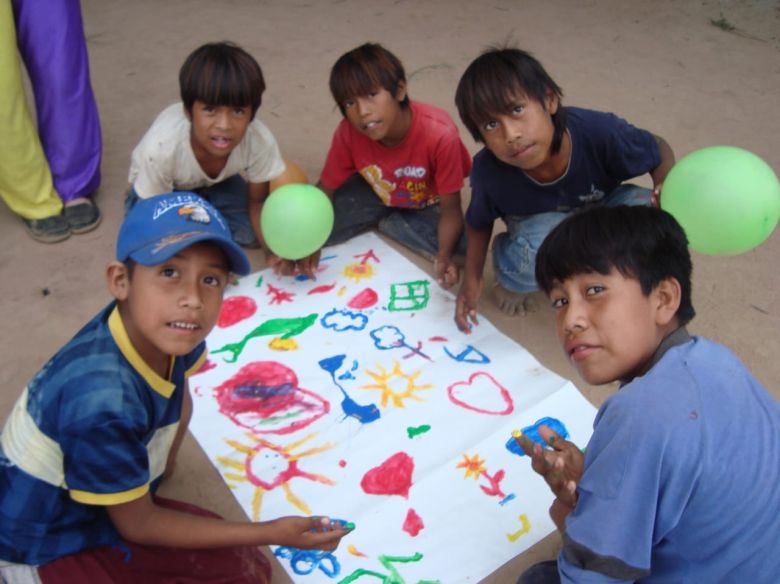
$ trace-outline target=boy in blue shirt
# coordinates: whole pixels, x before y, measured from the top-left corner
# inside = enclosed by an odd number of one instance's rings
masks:
[[[244,247],[254,247],[263,243],[259,220],[263,203],[269,192],[269,181],[281,175],[285,168],[276,140],[270,130],[256,117],[266,85],[260,66],[250,54],[230,42],[204,44],[188,56],[179,72],[181,102],[170,105],[160,113],[132,153],[129,181],[132,185],[125,206],[130,208],[137,200],[173,191],[195,191],[213,204],[227,220],[234,240]],[[271,264],[279,263],[279,259],[266,249],[266,261]]]
[[[472,62],[461,78],[454,98],[462,121],[476,141],[485,143],[485,148],[475,155],[471,177],[472,197],[465,217],[468,248],[463,282],[457,299],[455,320],[461,330],[468,331],[476,319],[477,302],[481,294],[484,263],[495,219],[502,218],[508,230],[496,236],[493,245],[493,262],[496,279],[495,293],[501,310],[510,315],[523,314],[528,307],[528,294],[538,288],[534,276],[534,260],[537,249],[549,231],[573,210],[588,205],[649,205],[653,196],[650,190],[620,183],[647,173],[651,174],[656,195],[674,161],[674,153],[663,139],[631,125],[615,115],[561,105],[562,91],[535,58],[518,48],[490,49]]]
[[[583,378],[592,385],[620,381],[621,387],[599,410],[586,454],[545,426],[539,431],[551,449],[520,440],[532,458],[533,469],[544,477],[557,497],[549,512],[563,536],[563,549],[557,561],[535,565],[518,582],[776,582],[779,573],[780,512],[780,406],[729,349],[702,337],[690,337],[684,326],[695,316],[691,300],[691,262],[684,231],[669,213],[651,207],[594,207],[567,218],[550,232],[537,254],[536,279],[555,309],[558,338],[565,352]]]
[[[346,531],[324,518],[288,517],[260,523],[226,522],[203,510],[153,496],[164,475],[171,470],[193,407],[186,379],[202,365],[207,353],[204,340],[216,323],[230,271],[245,276],[251,268],[243,251],[232,239],[225,219],[206,201],[191,192],[169,193],[140,201],[128,212],[118,234],[116,259],[107,266],[107,285],[115,300],[81,329],[32,379],[13,408],[0,437],[0,574],[4,577],[35,569],[43,582],[156,582],[165,573],[183,578],[198,573],[208,581],[263,582],[269,578],[270,566],[254,545],[276,544],[304,548],[334,549]]]

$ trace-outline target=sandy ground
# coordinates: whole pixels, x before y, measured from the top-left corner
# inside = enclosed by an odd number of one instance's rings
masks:
[[[565,103],[613,112],[666,138],[678,156],[709,145],[728,144],[750,149],[780,172],[780,101],[780,6],[777,0],[673,0],[545,1],[381,0],[211,0],[82,0],[93,84],[99,104],[104,138],[103,180],[97,198],[105,218],[97,230],[49,247],[28,238],[20,222],[6,207],[0,208],[0,256],[3,335],[0,339],[0,419],[4,417],[29,377],[89,318],[109,301],[102,273],[114,250],[131,150],[160,110],[178,98],[177,71],[186,54],[205,41],[232,40],[247,48],[262,64],[268,87],[259,116],[274,132],[285,155],[299,162],[313,180],[318,177],[333,130],[340,117],[327,90],[329,68],[340,54],[366,41],[381,41],[405,63],[412,97],[445,107],[458,119],[452,100],[459,75],[485,46],[508,41],[535,53],[565,91]],[[776,397],[780,397],[780,311],[778,307],[780,231],[757,249],[737,257],[694,256],[694,302],[699,314],[689,329],[729,345]],[[599,405],[616,387],[591,388],[578,380],[555,343],[551,309],[545,308],[523,319],[501,316],[490,294],[484,295],[481,310],[500,330],[529,349],[544,365],[575,381],[592,403]],[[167,494],[212,508],[233,519],[244,515],[196,443],[188,436],[175,479],[164,489]],[[553,557],[560,543],[554,534],[486,579],[490,583],[512,582],[530,562]],[[250,254],[255,269],[264,267],[260,253]],[[472,153],[479,148],[464,131],[464,141]],[[290,581],[280,568],[274,581]]]

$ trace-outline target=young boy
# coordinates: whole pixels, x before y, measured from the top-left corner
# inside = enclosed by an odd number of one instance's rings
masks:
[[[253,247],[263,242],[259,221],[262,205],[269,192],[269,180],[281,175],[285,167],[275,139],[267,127],[254,117],[260,106],[265,84],[261,69],[255,59],[245,51],[232,43],[223,42],[203,45],[190,54],[180,69],[179,78],[181,101],[168,107],[160,113],[133,152],[129,176],[131,187],[125,207],[130,208],[137,200],[176,190],[195,191],[212,203],[227,219],[234,241],[245,247]],[[266,250],[266,260],[276,264],[279,260]]]
[[[455,99],[461,119],[475,140],[486,145],[476,156],[471,176],[472,196],[466,215],[468,249],[463,283],[457,299],[455,319],[460,329],[467,332],[476,320],[477,303],[481,293],[484,263],[495,220],[500,217],[506,223],[507,231],[496,236],[493,245],[493,262],[496,278],[495,293],[501,310],[510,315],[523,314],[529,306],[527,294],[537,289],[533,271],[536,251],[548,232],[571,211],[586,205],[651,204],[652,191],[620,183],[649,172],[657,191],[674,161],[673,152],[662,138],[634,127],[613,114],[563,106],[561,90],[535,58],[520,49],[504,48],[488,50],[472,62],[461,77]]]
[[[269,579],[270,565],[254,546],[274,544],[304,548],[334,549],[345,532],[337,523],[323,518],[287,517],[260,523],[226,522],[203,510],[153,496],[164,474],[170,473],[193,408],[187,379],[206,360],[205,338],[216,323],[230,272],[246,275],[251,269],[243,251],[231,238],[227,224],[213,206],[193,193],[179,192],[141,200],[128,212],[117,238],[117,259],[107,266],[107,285],[115,299],[68,342],[31,380],[7,420],[0,441],[0,574],[8,583],[34,570],[44,583],[81,582],[169,582],[199,575],[199,582],[264,582]]]
[[[330,91],[344,118],[337,128],[318,185],[333,199],[335,215],[333,232],[326,245],[340,243],[362,231],[374,227],[389,237],[434,262],[435,277],[443,287],[450,287],[459,280],[458,268],[453,260],[455,253],[463,254],[465,250],[460,190],[472,164],[453,121],[444,110],[409,99],[404,69],[397,57],[380,45],[368,43],[360,46],[340,56],[330,74]]]
[[[670,214],[652,207],[595,207],[567,218],[549,233],[537,255],[536,278],[555,310],[558,337],[565,352],[583,378],[592,385],[618,381],[623,385],[599,410],[586,454],[545,426],[541,433],[552,448],[531,447],[534,469],[545,478],[557,497],[550,511],[563,536],[563,549],[557,561],[534,566],[518,582],[776,582],[780,569],[777,547],[780,540],[780,491],[775,487],[780,479],[780,407],[730,350],[703,337],[690,337],[684,326],[695,316],[691,300],[691,261],[684,232]]]

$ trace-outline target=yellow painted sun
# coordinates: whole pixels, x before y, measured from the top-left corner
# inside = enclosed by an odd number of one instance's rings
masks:
[[[476,480],[480,477],[482,473],[486,471],[484,464],[485,460],[480,458],[478,454],[476,454],[470,459],[467,454],[463,453],[463,460],[455,468],[464,468],[466,472],[464,479],[472,477]]]
[[[372,265],[367,263],[353,263],[346,266],[343,272],[343,275],[348,278],[354,280],[357,284],[363,279],[372,277],[374,274],[374,270]]]
[[[377,389],[381,391],[381,407],[385,408],[390,400],[395,407],[405,408],[404,399],[409,399],[417,401],[425,401],[414,393],[417,391],[421,391],[433,388],[433,384],[416,385],[415,381],[421,373],[421,369],[409,374],[402,372],[399,361],[394,361],[394,368],[389,372],[381,365],[377,364],[378,371],[365,370],[367,374],[374,379],[376,383],[362,386],[361,389]]]
[[[298,477],[327,485],[336,484],[330,479],[322,475],[307,472],[298,468],[298,461],[305,457],[315,455],[334,447],[329,443],[296,453],[292,452],[315,437],[316,433],[310,434],[295,442],[283,447],[272,443],[248,432],[246,435],[253,444],[243,444],[233,439],[225,439],[226,443],[232,447],[241,459],[237,460],[229,457],[223,456],[217,458],[218,462],[229,470],[222,473],[230,488],[236,488],[238,483],[249,483],[255,487],[252,503],[252,519],[256,521],[260,518],[262,500],[265,493],[281,487],[288,501],[304,514],[310,515],[311,511],[308,505],[294,494],[290,486],[291,479]]]

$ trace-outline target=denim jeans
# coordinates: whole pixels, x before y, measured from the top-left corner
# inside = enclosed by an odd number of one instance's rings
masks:
[[[420,209],[409,209],[385,206],[370,186],[360,175],[355,174],[335,191],[333,198],[334,214],[334,226],[331,234],[325,245],[335,245],[371,228],[377,228],[378,231],[429,260],[433,260],[438,252],[438,224],[441,212],[438,205],[433,205]],[[465,237],[462,233],[453,255],[465,255]]]
[[[208,187],[195,189],[194,192],[210,202],[223,216],[227,222],[235,242],[244,247],[257,247],[258,243],[248,215],[248,187],[246,181],[239,175],[234,175],[226,180]],[[132,187],[126,195],[125,204],[125,212],[132,208],[140,198]]]
[[[535,277],[535,264],[537,251],[549,232],[572,212],[550,212],[524,216],[505,216],[507,231],[496,236],[493,243],[493,266],[498,283],[507,290],[519,293],[531,292],[538,289]],[[626,205],[639,206],[649,206],[651,202],[651,190],[631,184],[625,184],[618,187],[601,201],[594,204],[608,206]]]
[[[521,574],[516,584],[560,584],[560,578],[556,559],[535,564]]]

